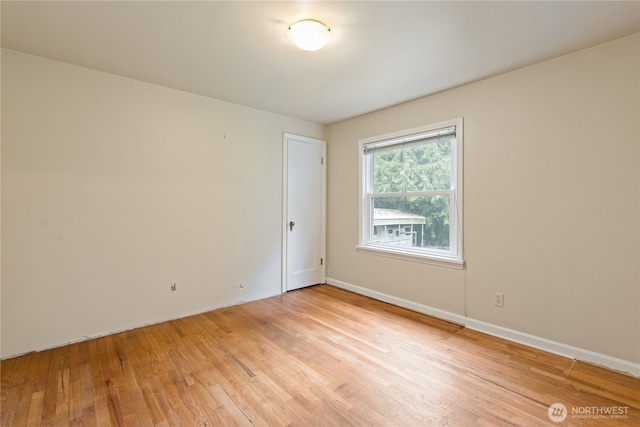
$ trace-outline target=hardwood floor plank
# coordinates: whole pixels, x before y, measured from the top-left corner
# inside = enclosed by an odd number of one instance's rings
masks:
[[[41,356],[41,353],[32,353],[25,356],[27,359],[24,367],[25,371],[21,374],[19,376],[23,381],[18,400],[15,404],[15,417],[13,421],[16,425],[23,426],[28,424],[29,413],[32,397],[37,379],[39,360]]]
[[[41,418],[43,403],[44,395],[44,391],[35,391],[32,395],[28,415],[27,426],[39,426]]]
[[[321,285],[250,303],[235,306],[7,360],[1,361],[0,420],[1,426],[212,426],[217,425],[270,426],[543,426],[554,425],[548,415],[549,406],[557,402],[566,405],[569,417],[559,425],[580,426],[640,426],[640,380],[632,377],[523,346],[326,285]],[[612,411],[622,412],[623,417],[603,418],[587,411]]]
[[[57,389],[58,389],[56,403],[55,426],[58,427],[67,425],[71,420],[69,408],[70,404],[70,397],[69,374],[71,367],[66,365],[61,367],[60,374],[57,378]],[[20,424],[12,424],[17,426]]]

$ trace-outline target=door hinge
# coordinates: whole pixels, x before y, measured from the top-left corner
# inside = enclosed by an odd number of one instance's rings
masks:
[[[321,163],[323,166],[324,162],[324,157],[321,157]]]
[[[322,267],[323,264],[323,258],[321,258],[320,263]]]

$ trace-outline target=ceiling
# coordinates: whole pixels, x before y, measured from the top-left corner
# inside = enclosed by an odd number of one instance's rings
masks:
[[[640,1],[530,2],[324,1],[271,2],[221,1],[35,2],[2,0],[1,5],[1,38],[3,47],[247,106],[324,124],[328,124],[492,76],[574,51],[640,32]],[[287,25],[305,17],[319,19],[331,27],[332,41],[317,52],[302,51],[291,44],[286,35]]]

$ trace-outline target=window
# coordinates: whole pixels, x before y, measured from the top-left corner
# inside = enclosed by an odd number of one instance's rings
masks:
[[[361,179],[361,226],[359,251],[459,268],[464,266],[462,246],[462,162],[463,145],[462,118],[366,139],[360,141]],[[377,227],[385,227],[389,233],[377,233]]]

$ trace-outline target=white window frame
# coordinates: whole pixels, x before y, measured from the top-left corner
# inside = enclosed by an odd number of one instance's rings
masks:
[[[363,139],[359,141],[359,164],[360,186],[359,209],[359,243],[356,247],[358,252],[435,265],[459,269],[464,269],[463,234],[463,118],[458,118]],[[411,192],[404,194],[413,196],[430,195],[436,193],[449,194],[453,192],[452,203],[450,203],[450,251],[432,249],[393,247],[379,244],[371,243],[372,217],[371,210],[373,172],[366,159],[365,148],[370,145],[407,138],[411,138],[421,134],[425,134],[454,126],[456,137],[452,144],[452,189],[439,192]]]

